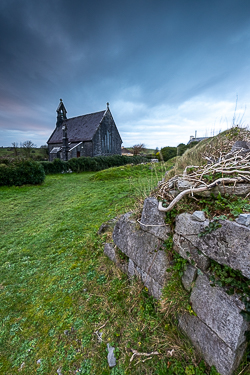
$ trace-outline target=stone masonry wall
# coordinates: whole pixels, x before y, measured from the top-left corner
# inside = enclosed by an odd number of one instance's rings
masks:
[[[131,213],[127,213],[121,217],[114,227],[113,236],[114,244],[106,244],[104,250],[105,254],[112,260],[125,272],[131,277],[135,275],[142,279],[144,285],[148,288],[150,293],[156,298],[160,298],[161,294],[161,290],[164,285],[167,275],[166,270],[169,266],[169,264],[165,251],[161,249],[164,241],[167,239],[171,229],[165,223],[165,214],[158,211],[158,203],[156,199],[148,197],[145,201],[142,216],[140,223],[134,220]],[[129,258],[126,263],[119,261],[117,249],[123,252]]]
[[[200,238],[199,233],[203,232],[205,227],[209,226],[209,220],[205,218],[204,212],[198,211],[192,214],[184,213],[177,216],[173,235],[174,249],[189,262],[182,278],[182,282],[185,289],[190,292],[190,302],[196,315],[185,314],[179,317],[179,326],[188,336],[198,351],[200,351],[206,361],[210,366],[214,365],[221,375],[231,375],[240,363],[246,347],[245,333],[249,328],[249,324],[245,321],[240,313],[245,307],[237,294],[228,295],[224,288],[210,285],[208,270],[212,259],[221,264],[227,265],[236,270],[240,270],[245,277],[250,278],[250,215],[241,215],[237,222],[226,220],[220,221],[221,227]],[[140,222],[135,221],[131,213],[124,214],[116,223],[113,233],[113,243],[105,244],[104,253],[130,276],[137,275],[148,288],[150,293],[156,298],[160,298],[163,286],[167,283],[169,263],[165,252],[162,248],[163,243],[168,237],[171,229],[165,223],[165,213],[158,211],[158,201],[154,198],[147,198],[144,203],[142,215]],[[119,250],[127,256],[127,261],[121,261]]]

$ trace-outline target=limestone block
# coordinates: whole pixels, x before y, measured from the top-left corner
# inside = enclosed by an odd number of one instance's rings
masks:
[[[232,152],[240,150],[242,150],[242,149],[248,152],[250,151],[250,142],[244,141],[236,141],[233,145],[231,151]]]
[[[108,363],[110,368],[112,368],[116,366],[116,360],[114,352],[115,348],[113,347],[108,343],[107,346],[108,353],[107,357]]]
[[[170,227],[165,223],[165,219],[166,215],[165,213],[158,210],[158,202],[156,198],[152,197],[145,199],[143,208],[142,215],[140,222],[141,229],[150,233],[163,240],[163,241],[167,239],[170,232]]]
[[[201,320],[222,340],[233,350],[236,350],[245,340],[244,332],[248,329],[248,324],[240,314],[241,309],[235,304],[234,296],[229,296],[222,288],[216,287],[211,287],[208,278],[204,275],[199,275],[192,291],[190,299],[193,309]]]
[[[136,271],[134,262],[130,259],[129,258],[128,267],[128,275],[131,277],[136,276],[136,272],[135,274]]]
[[[216,198],[220,192],[221,196],[226,194],[233,195],[241,196],[245,197],[250,191],[250,184],[248,184],[240,183],[235,186],[231,186],[225,185],[226,186],[220,185],[219,185],[210,190],[200,192],[196,192],[195,195],[205,197],[210,197],[212,193]],[[174,189],[170,190],[170,194],[175,197],[180,193],[180,190]],[[185,190],[187,189],[183,189],[181,190]]]
[[[198,234],[203,231],[204,231],[205,226],[206,228],[209,224],[209,220],[201,221],[197,221],[191,214],[187,213],[182,213],[176,217],[176,221],[175,232],[176,233],[186,238],[195,246],[197,245],[198,239]]]
[[[191,188],[193,184],[193,183],[182,178],[178,178],[177,183],[177,188],[180,192]]]
[[[237,368],[241,360],[244,353],[246,347],[246,343],[244,343],[235,351],[233,350],[220,338],[205,324],[197,317],[189,314],[185,314],[180,317],[179,321],[179,325],[181,329],[185,332],[192,342],[196,349],[200,352],[207,363],[211,366],[215,366],[218,372],[222,375],[232,375],[233,371]]]
[[[238,218],[236,220],[237,223],[241,225],[250,226],[250,213],[245,213],[247,214],[240,214]]]
[[[209,257],[221,264],[225,264],[234,269],[241,271],[244,276],[250,279],[250,227],[244,226],[232,221],[224,220],[220,221],[221,227],[207,235],[199,238],[196,242],[197,248]]]
[[[150,276],[145,272],[140,269],[131,259],[129,259],[128,270],[128,275],[131,276],[135,276],[141,279],[144,284],[148,289],[149,293],[150,294],[157,299],[161,297],[163,285],[162,285],[157,282]]]
[[[204,211],[195,211],[192,215],[192,219],[200,222],[204,222],[206,219]]]
[[[210,265],[210,261],[208,257],[201,252],[188,240],[181,236],[177,234],[174,234],[173,238],[174,246],[174,250],[180,254],[183,258],[188,260],[189,262],[194,261],[196,266],[202,270],[202,271],[206,271],[209,267]]]
[[[117,263],[117,256],[116,258],[115,248],[113,243],[105,243],[104,248],[104,254],[110,258],[113,262]]]
[[[143,282],[146,287],[148,288],[149,294],[151,294],[154,298],[158,299],[160,298],[162,294],[162,290],[163,286],[156,281],[151,277],[148,275],[144,273],[142,279]]]
[[[137,224],[135,220],[131,219],[131,214],[127,213],[119,219],[115,226],[113,234],[113,239],[118,248],[137,264],[140,269],[145,272],[161,285],[163,285],[166,277],[166,269],[169,268],[169,263],[165,251],[161,249],[163,241],[155,236],[149,233],[137,228]]]
[[[244,276],[250,278],[250,227],[242,226],[235,222],[227,220],[220,220],[221,227],[202,237],[198,237],[198,234],[203,231],[205,227],[209,225],[209,221],[200,222],[193,220],[192,215],[187,213],[184,213],[177,216],[176,221],[175,233],[174,238],[175,250],[179,252],[181,256],[187,259],[186,251],[190,253],[192,258],[195,256],[194,251],[191,245],[198,249],[197,251],[208,257],[213,259],[219,263],[227,265],[234,269],[241,271]],[[198,261],[194,258],[199,268],[203,268],[199,266]]]
[[[182,277],[182,283],[184,287],[187,291],[190,291],[195,280],[197,276],[197,269],[194,267],[190,265],[188,265]]]
[[[250,184],[238,183],[235,187],[226,185],[225,186],[221,185],[219,185],[214,188],[213,189],[197,193],[196,194],[200,196],[206,197],[210,197],[212,193],[215,197],[216,196],[220,193],[222,195],[228,194],[231,195],[243,196],[245,197],[250,191]]]

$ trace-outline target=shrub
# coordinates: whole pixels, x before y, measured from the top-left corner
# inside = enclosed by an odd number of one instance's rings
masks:
[[[39,162],[29,161],[25,161],[17,161],[10,164],[0,164],[0,186],[13,186],[11,185],[20,186],[26,184],[39,184],[43,182],[45,178],[45,173],[43,168]]]
[[[98,171],[112,167],[125,165],[133,163],[134,164],[139,164],[143,162],[147,162],[146,158],[139,156],[135,156],[131,157],[119,155],[113,155],[111,156],[107,156],[85,157],[73,158],[66,162],[59,159],[56,159],[52,162],[43,161],[39,163],[43,166],[46,175],[49,174],[60,173],[65,172],[70,169],[74,172],[94,171]]]
[[[65,172],[69,169],[68,168],[67,162],[63,161],[59,159],[54,159],[54,161],[53,162],[45,161],[41,161],[40,163],[44,169],[46,175],[49,174],[53,174],[58,173]]]
[[[162,147],[161,152],[162,156],[164,161],[166,161],[176,156],[177,154],[177,148],[175,147],[170,147],[168,146],[163,148]]]

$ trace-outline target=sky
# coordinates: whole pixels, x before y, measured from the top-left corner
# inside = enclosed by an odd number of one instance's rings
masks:
[[[250,122],[250,4],[249,0],[96,0],[45,0],[41,1],[27,0],[0,0],[0,146],[10,146],[14,142],[30,140],[39,147],[45,144],[55,127],[57,106],[62,97],[69,118],[103,110],[108,102],[125,147],[143,142],[147,148],[176,146],[180,143],[186,143],[197,130],[197,137],[210,136],[238,124],[246,127]]]

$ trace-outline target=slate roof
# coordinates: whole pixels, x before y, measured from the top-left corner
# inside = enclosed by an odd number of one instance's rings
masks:
[[[91,141],[106,111],[105,110],[98,112],[84,115],[67,119],[63,121],[62,125],[56,128],[49,139],[47,143],[62,143],[63,133],[62,126],[67,124],[67,132],[68,142],[72,142]]]

